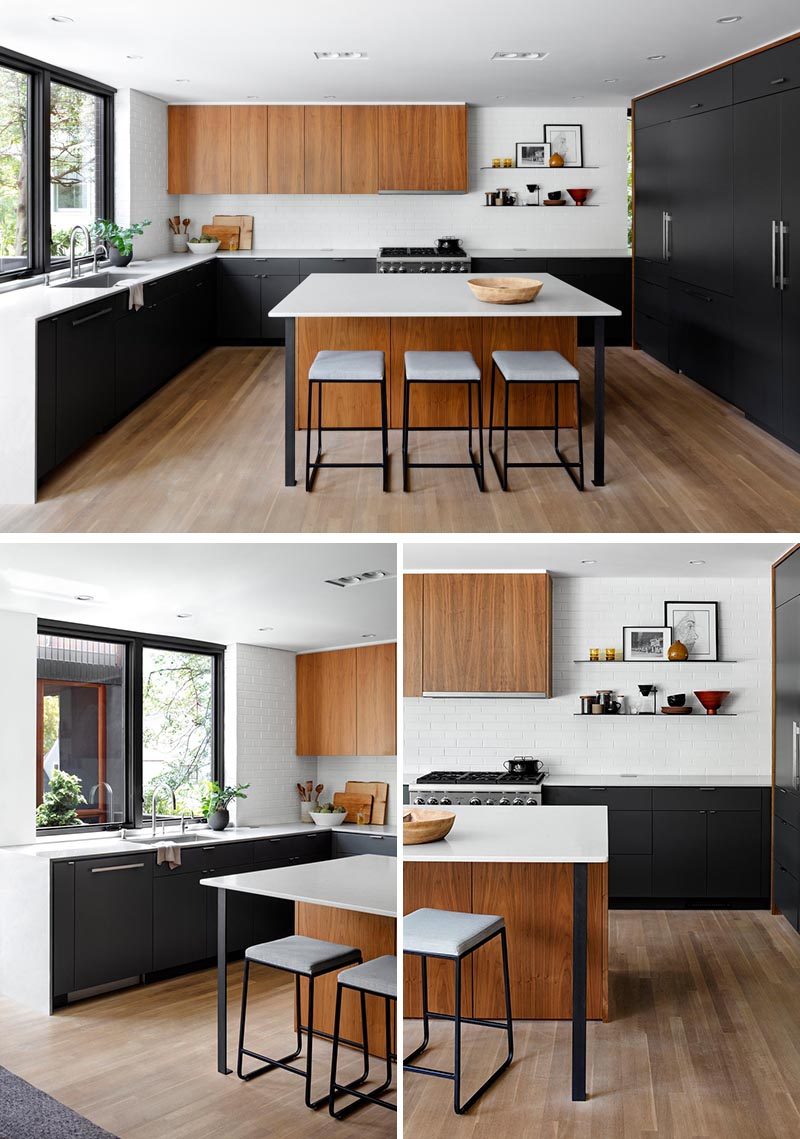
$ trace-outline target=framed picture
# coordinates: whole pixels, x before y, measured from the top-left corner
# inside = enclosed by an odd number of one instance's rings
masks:
[[[551,148],[548,142],[516,142],[516,167],[521,168],[547,168],[551,154]]]
[[[583,165],[582,132],[582,125],[551,125],[544,125],[544,139],[550,146],[552,153],[559,153],[564,160],[564,167],[578,167]]]
[[[655,661],[666,660],[669,647],[672,642],[672,630],[670,626],[625,626],[623,630],[623,659],[627,661]]]
[[[718,602],[700,602],[666,601],[665,606],[665,621],[669,622],[674,631],[674,639],[682,642],[687,648],[690,660],[718,661]]]

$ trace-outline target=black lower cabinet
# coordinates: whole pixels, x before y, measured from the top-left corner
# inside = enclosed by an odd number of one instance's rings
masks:
[[[152,970],[153,892],[153,855],[135,853],[128,857],[76,861],[74,927],[75,962],[74,989],[79,990],[145,974]]]
[[[213,892],[207,887],[199,885],[204,872],[196,872],[155,878],[153,890],[153,971],[169,969],[200,960],[208,955],[206,947],[206,913],[209,902],[208,895]]]
[[[252,896],[252,944],[258,944],[288,936],[294,932],[294,903],[289,900]],[[283,860],[259,862],[252,868],[256,870],[268,870],[287,865]]]
[[[653,860],[651,855],[612,855],[609,859],[609,897],[618,899],[647,898],[652,895],[652,870]]]
[[[800,929],[800,881],[785,868],[776,861],[773,866],[774,879],[773,884],[773,894],[775,906],[786,918],[795,929]]]
[[[52,866],[52,996],[63,996],[75,989],[75,883],[74,862],[54,862]]]
[[[707,869],[706,892],[709,897],[724,898],[756,898],[762,895],[762,819],[760,811],[711,811],[707,815]]]
[[[670,361],[673,368],[730,402],[736,403],[730,335],[732,304],[730,297],[678,281],[672,281],[670,288]]]
[[[334,858],[350,857],[367,854],[390,856],[396,856],[397,850],[397,840],[394,836],[374,835],[362,835],[351,832],[342,832],[338,831],[333,834],[333,846],[332,853]]]
[[[115,312],[120,298],[108,299],[70,311],[57,320],[55,437],[54,460],[57,465],[93,438],[110,427],[115,417]]]
[[[226,904],[226,948],[229,953],[241,952],[254,942],[253,935],[253,903],[256,899],[250,895],[229,891]],[[205,932],[205,952],[201,955],[209,957],[217,954],[217,913],[218,891],[212,887],[202,887],[206,895]],[[249,863],[227,868],[218,873],[226,875],[251,872],[258,867]]]
[[[259,274],[247,275],[227,272],[220,267],[218,287],[219,292],[218,305],[218,335],[223,340],[257,340],[261,334],[261,283]]]
[[[704,811],[686,810],[667,811],[655,810],[653,814],[653,896],[692,899],[706,897],[706,815]]]
[[[41,480],[46,475],[56,466],[57,363],[57,335],[58,319],[54,317],[37,323],[36,367],[37,384],[36,399],[36,457],[37,479]]]

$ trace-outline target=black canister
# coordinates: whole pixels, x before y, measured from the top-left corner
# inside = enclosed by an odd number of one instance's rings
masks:
[[[581,714],[586,715],[592,715],[592,704],[596,702],[596,695],[583,695],[580,697],[581,705]]]

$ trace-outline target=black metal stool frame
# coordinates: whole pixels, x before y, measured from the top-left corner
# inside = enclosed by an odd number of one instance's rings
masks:
[[[410,469],[461,469],[470,468],[474,471],[480,492],[485,490],[482,394],[482,377],[476,380],[449,381],[409,379],[404,365],[404,387],[402,445],[403,473],[403,491],[408,491],[408,473]],[[451,384],[463,383],[467,385],[468,399],[468,430],[469,434],[468,451],[470,461],[466,463],[413,463],[409,461],[409,445],[410,389],[412,384],[432,384],[445,382]],[[473,429],[472,396],[473,387],[477,387],[477,408],[479,448],[479,461],[475,458],[473,450]],[[460,431],[464,428],[437,428],[437,430]]]
[[[305,1083],[305,1105],[315,1111],[328,1103],[329,1093],[314,1100],[310,1097],[313,1071],[314,1016],[314,979],[341,968],[338,964],[330,969],[311,975],[299,973],[292,969],[271,964],[263,967],[295,974],[295,995],[294,1002],[297,1046],[293,1052],[279,1059],[268,1057],[244,1047],[246,1011],[251,960],[245,957],[243,979],[242,1001],[237,1056],[237,1076],[246,1082],[276,1068],[282,1069],[304,1077]],[[300,976],[307,976],[309,984],[308,993],[308,1008],[306,1069],[291,1064],[302,1052],[302,1038],[303,1028],[300,1012]],[[247,1073],[243,1073],[243,1059],[244,1055],[262,1061],[262,1066]],[[362,1033],[366,1033],[366,1006],[363,1000],[361,1009],[362,1021]],[[356,1088],[368,1078],[368,1064],[361,1077],[352,1082]],[[361,956],[351,964],[363,964]]]
[[[513,1024],[511,1008],[506,928],[503,927],[474,946],[461,956],[454,959],[449,955],[406,952],[406,955],[421,957],[423,1016],[423,1041],[403,1061],[404,1070],[446,1079],[454,1080],[454,1110],[457,1115],[465,1114],[510,1065],[513,1059]],[[461,1016],[462,977],[461,963],[477,950],[497,936],[501,938],[506,1019],[504,1024],[496,1020]],[[507,1032],[508,1048],[506,1057],[498,1067],[465,1102],[461,1103],[461,1027],[464,1023],[502,1029]],[[455,1014],[431,1012],[428,1007],[427,958],[454,960],[455,970]],[[410,1063],[428,1047],[430,1036],[429,1023],[431,1019],[454,1021],[454,1068],[453,1072],[414,1065]]]
[[[382,1094],[390,1088],[392,1081],[392,1061],[397,1059],[392,1051],[391,1018],[391,1003],[394,998],[388,997],[384,994],[351,986],[339,980],[337,984],[331,1067],[331,1078],[328,1105],[330,1114],[337,1119],[342,1119],[368,1102],[396,1112],[398,1106],[381,1098]],[[348,1084],[342,1085],[337,1082],[337,1067],[340,1038],[340,1026],[342,997],[345,989],[361,993],[363,1059],[364,1063],[363,1076]],[[365,1011],[365,995],[372,995],[383,999],[385,1003],[386,1077],[382,1084],[368,1092],[355,1090],[367,1079],[369,1071],[369,1044]],[[345,1094],[355,1097],[355,1101],[337,1110],[334,1103],[336,1094]]]
[[[565,469],[573,482],[580,491],[584,491],[584,465],[581,397],[579,380],[548,381],[554,386],[554,424],[541,426],[509,426],[509,393],[512,385],[493,359],[490,390],[489,427],[489,437],[488,442],[489,452],[503,490],[508,491],[508,469],[513,468],[530,468],[561,467]],[[508,432],[517,430],[522,431],[539,431],[552,430],[554,434],[554,449],[558,457],[559,462],[508,462]],[[576,390],[579,458],[578,462],[569,462],[563,455],[559,447],[559,388],[561,384],[573,384]],[[505,384],[503,438],[503,464],[502,469],[492,446],[492,437],[494,429],[494,398],[496,373],[500,374]],[[580,475],[576,478],[573,468],[578,468]],[[512,381],[523,385],[526,381]],[[533,383],[542,381],[527,381]]]
[[[366,380],[362,378],[308,379],[308,395],[306,437],[305,485],[307,492],[312,490],[317,471],[321,468],[355,469],[360,468],[380,468],[383,472],[383,491],[387,492],[389,487],[388,418],[386,386],[386,375],[379,380]],[[382,438],[382,461],[378,463],[353,463],[321,462],[322,450],[322,406],[323,385],[327,383],[378,383],[380,387],[381,411],[381,426],[377,428],[331,428],[327,430],[357,430],[380,431]],[[313,463],[310,457],[312,422],[313,386],[318,384],[317,437],[317,453]]]

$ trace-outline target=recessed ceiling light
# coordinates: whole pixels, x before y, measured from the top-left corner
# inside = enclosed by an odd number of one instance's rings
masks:
[[[126,59],[133,61],[138,61],[143,59],[142,55],[134,54],[126,54]]]
[[[63,24],[73,23],[75,18],[63,15],[55,15],[50,17],[51,22]]]
[[[187,78],[179,78],[174,81],[177,83],[188,83],[191,81]]]
[[[193,616],[191,613],[185,612],[180,612],[176,614],[176,618],[183,619],[187,619]]]
[[[257,100],[261,97],[257,95],[249,95],[245,97],[249,100]]]
[[[334,95],[326,95],[322,97],[325,99],[323,100],[330,101],[335,101],[337,97]]]
[[[649,55],[651,56],[646,57],[647,61],[661,61],[666,59],[666,55],[662,54]]]
[[[362,639],[376,639],[377,635],[374,633],[365,633],[367,634],[362,634]]]
[[[366,52],[356,51],[314,51],[315,58],[320,61],[339,60],[351,61],[352,60],[362,60],[368,58]]]
[[[592,565],[597,564],[596,559],[582,559],[581,564],[588,565]]]
[[[549,52],[510,51],[495,51],[491,57],[491,61],[519,61],[536,62],[544,60],[549,54]]]
[[[607,78],[602,81],[606,84],[614,84],[618,82],[618,78]]]
[[[262,632],[265,631],[274,631],[274,627],[270,626],[263,626],[265,627],[260,627],[259,626],[258,631]]]
[[[360,575],[362,580],[366,580],[367,581],[380,579],[388,576],[387,572],[382,570],[376,570],[372,571],[366,571]]]
[[[344,588],[377,581],[395,576],[388,571],[380,570],[373,570],[371,571],[365,571],[360,574],[354,575],[346,575],[333,579],[326,579],[325,583]]]
[[[496,101],[503,101],[507,100],[508,96],[506,95],[496,95],[495,97]]]
[[[705,565],[707,561],[700,559],[693,559],[695,560],[690,560],[688,564],[693,565]]]
[[[715,23],[724,25],[727,24],[731,24],[742,21],[742,16],[726,16],[717,19]]]
[[[585,97],[581,95],[571,96],[572,101],[579,101],[584,99]]]
[[[75,596],[75,600],[83,602],[90,602],[94,600],[94,596],[86,594],[80,594]]]

